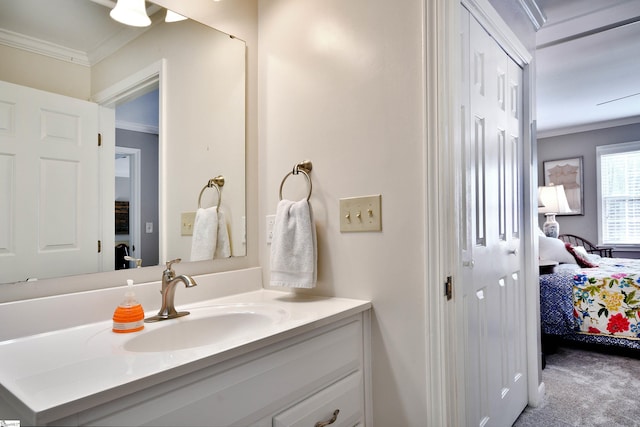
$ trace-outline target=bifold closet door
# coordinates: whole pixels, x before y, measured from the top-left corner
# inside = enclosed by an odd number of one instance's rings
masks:
[[[522,110],[522,70],[500,47],[471,15],[463,8],[462,22],[465,58],[463,80],[464,93],[462,111],[464,149],[462,182],[467,196],[465,201],[466,223],[464,248],[463,287],[465,366],[465,382],[467,426],[507,426],[512,424],[527,404],[526,338],[525,327],[525,291],[522,276],[522,183],[521,174],[523,157],[521,116]]]

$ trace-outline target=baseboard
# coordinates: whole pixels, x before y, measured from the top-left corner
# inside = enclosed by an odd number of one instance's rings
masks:
[[[531,395],[529,397],[528,405],[532,407],[537,407],[541,405],[543,401],[546,391],[546,387],[544,382],[541,382],[538,387],[537,394]]]

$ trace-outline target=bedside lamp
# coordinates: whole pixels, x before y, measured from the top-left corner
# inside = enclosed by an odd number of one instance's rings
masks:
[[[549,237],[557,238],[559,234],[559,225],[555,218],[555,215],[561,213],[570,213],[571,211],[566,196],[563,185],[555,185],[551,184],[548,186],[538,187],[539,195],[539,202],[545,206],[538,208],[538,213],[544,213],[546,217],[546,221],[543,225],[543,231],[546,236]]]

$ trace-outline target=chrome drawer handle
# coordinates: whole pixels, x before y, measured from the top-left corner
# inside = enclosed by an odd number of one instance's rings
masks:
[[[337,417],[339,413],[339,409],[336,409],[333,413],[333,417],[326,421],[320,421],[315,424],[315,427],[324,427],[328,425],[333,424],[337,419]]]

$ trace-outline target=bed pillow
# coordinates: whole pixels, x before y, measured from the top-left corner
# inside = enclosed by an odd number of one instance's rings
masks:
[[[568,243],[565,243],[566,250],[575,258],[575,260],[580,267],[585,268],[594,268],[598,266],[590,262],[587,258],[582,256],[576,249],[577,248],[572,247],[570,243],[566,242]]]
[[[545,236],[539,236],[539,257],[543,260],[550,260],[562,263],[567,263],[576,264],[576,260],[567,250],[563,241],[558,239]]]
[[[573,250],[579,255],[583,258],[588,259],[589,257],[589,255],[585,248],[582,246],[573,246]]]

